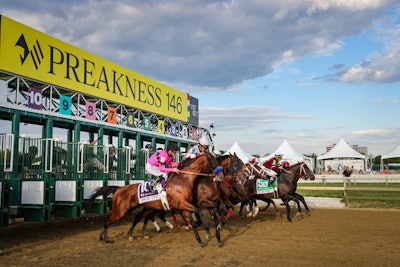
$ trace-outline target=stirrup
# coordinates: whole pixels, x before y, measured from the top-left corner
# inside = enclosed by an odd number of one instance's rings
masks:
[[[146,189],[151,192],[154,192],[154,188],[151,184],[147,184]]]

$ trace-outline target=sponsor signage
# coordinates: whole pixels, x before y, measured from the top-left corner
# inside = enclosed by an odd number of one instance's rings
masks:
[[[191,108],[188,94],[182,92],[97,56],[66,43],[4,16],[0,16],[0,69],[16,74],[93,96],[139,109],[162,115],[182,121],[198,125],[198,104],[196,98],[196,109]],[[31,88],[34,97],[29,100],[32,108],[38,108],[36,103],[41,95]],[[88,119],[95,119],[93,112],[96,106],[90,105],[91,110],[86,115]],[[115,118],[111,116],[107,119],[111,123],[115,123]],[[62,103],[69,104],[68,100],[64,98]],[[110,110],[110,115],[115,111]],[[197,112],[192,115],[192,111]]]

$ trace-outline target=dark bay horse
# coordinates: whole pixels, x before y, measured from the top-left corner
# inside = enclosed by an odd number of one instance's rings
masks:
[[[248,162],[246,166],[247,181],[245,185],[246,195],[246,199],[241,202],[241,207],[239,213],[240,216],[242,214],[242,210],[245,205],[249,208],[248,212],[247,217],[256,217],[258,213],[259,209],[257,205],[256,199],[253,194],[253,188],[258,178],[259,179],[269,179],[270,175],[277,174],[273,171],[269,170],[264,167],[260,166],[257,162]],[[282,217],[280,211],[276,205],[272,198],[263,200],[267,202],[267,206],[262,210],[266,210],[272,204],[274,208],[275,214],[280,217]]]
[[[189,218],[193,228],[196,239],[201,246],[203,244],[197,231],[193,216],[189,215],[194,212],[201,221],[205,221],[200,208],[192,204],[193,196],[193,186],[200,174],[211,174],[218,165],[218,162],[210,155],[204,154],[191,161],[186,165],[180,167],[181,172],[169,178],[165,187],[168,204],[171,210],[182,210],[185,217]],[[130,211],[140,206],[140,205],[147,209],[158,210],[164,210],[162,203],[158,200],[151,201],[139,204],[138,193],[138,189],[141,184],[131,184],[122,187],[106,186],[99,188],[90,198],[88,202],[88,207],[92,204],[96,197],[113,193],[111,214],[106,219],[100,234],[100,239],[109,242],[113,242],[108,237],[108,227],[126,215]]]
[[[246,192],[244,186],[246,182],[247,178],[245,165],[235,153],[233,154],[225,155],[218,157],[218,162],[223,168],[224,177],[222,181],[218,184],[218,189],[220,193],[222,201],[229,210],[226,217],[229,219],[232,214],[234,210],[234,206],[238,203],[242,201],[246,198]]]
[[[292,222],[291,218],[290,211],[289,201],[293,200],[297,203],[298,209],[297,216],[301,216],[301,212],[300,201],[302,202],[308,214],[310,213],[309,209],[305,201],[303,196],[295,192],[297,188],[297,183],[300,178],[313,180],[316,178],[312,172],[304,162],[300,162],[287,168],[284,168],[281,173],[278,177],[278,196],[283,202],[286,208],[287,212],[287,217],[288,221]],[[274,198],[274,193],[257,194],[256,186],[256,182],[258,178],[254,179],[249,179],[247,183],[248,195],[256,199],[264,201],[268,203],[272,199]],[[241,205],[241,210],[243,207]]]

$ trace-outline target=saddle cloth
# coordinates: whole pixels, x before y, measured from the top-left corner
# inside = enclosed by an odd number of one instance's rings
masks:
[[[156,191],[154,192],[147,190],[147,185],[150,185],[152,181],[146,181],[139,184],[138,191],[138,196],[139,204],[146,203],[151,201],[160,200],[164,209],[165,210],[169,210],[169,206],[166,197],[166,192],[164,189],[165,183],[166,183],[164,179],[163,178],[156,186]]]

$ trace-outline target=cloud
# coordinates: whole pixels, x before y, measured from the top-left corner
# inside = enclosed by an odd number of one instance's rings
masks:
[[[206,0],[186,1],[133,1],[127,0],[109,1],[43,1],[11,1],[5,5],[3,14],[128,68],[159,81],[164,81],[168,84],[179,84],[178,89],[183,91],[210,90],[232,88],[246,80],[267,75],[281,64],[291,64],[295,58],[317,55],[328,55],[342,47],[341,38],[359,33],[370,26],[371,21],[380,16],[389,7],[395,4],[395,0],[381,1],[354,0],[342,1],[322,1],[318,0],[298,1],[293,0],[281,1],[211,1]],[[350,81],[367,77],[361,67],[353,67],[342,73],[341,80]],[[376,76],[383,80],[390,80],[393,74],[382,73]],[[389,61],[389,55],[379,55],[374,59]]]
[[[254,127],[263,126],[283,120],[292,119],[309,119],[313,117],[313,115],[296,113],[297,114],[281,114],[275,109],[268,107],[242,106],[238,107],[226,108],[204,107],[200,107],[200,113],[202,118],[207,118],[207,120],[202,120],[200,117],[200,125],[206,126],[213,123],[218,131],[226,131],[241,130]]]
[[[377,40],[382,43],[384,47],[383,52],[375,52],[371,54],[360,63],[353,66],[337,66],[338,71],[337,71],[336,76],[333,80],[342,82],[355,83],[371,82],[384,83],[394,83],[400,81],[400,73],[397,71],[400,67],[400,27],[398,24],[399,9],[395,11],[390,20],[386,18],[376,23],[374,27],[374,30]]]
[[[393,132],[393,129],[371,129],[367,130],[363,130],[355,131],[350,134],[355,135],[371,135],[375,136],[379,135],[380,136],[389,134]]]

